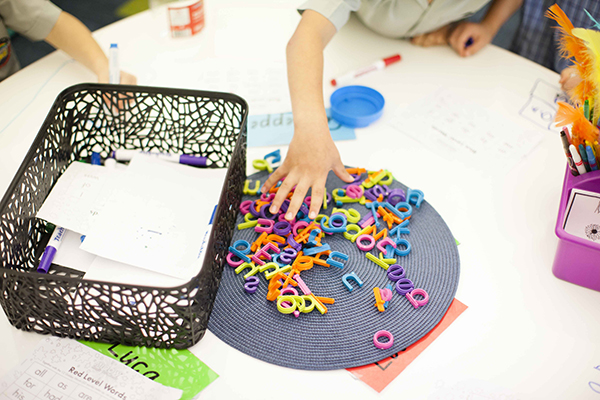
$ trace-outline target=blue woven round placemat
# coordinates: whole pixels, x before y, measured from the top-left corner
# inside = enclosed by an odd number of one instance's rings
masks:
[[[374,287],[384,288],[390,283],[385,270],[366,258],[365,253],[340,233],[324,237],[321,243],[328,243],[332,250],[350,255],[343,268],[315,266],[309,270],[301,272],[301,278],[316,296],[335,298],[335,304],[327,305],[328,313],[322,314],[316,309],[309,313],[301,313],[299,318],[278,312],[276,303],[266,300],[268,282],[262,273],[258,273],[261,282],[255,294],[248,294],[244,289],[244,270],[236,276],[235,269],[226,264],[209,323],[209,330],[226,343],[246,354],[273,364],[297,369],[318,370],[340,369],[364,365],[379,361],[404,349],[425,336],[443,317],[455,295],[459,278],[459,256],[455,241],[449,229],[439,214],[424,200],[419,209],[414,207],[409,226],[410,234],[402,236],[410,242],[412,249],[409,255],[398,258],[398,263],[404,267],[407,277],[419,288],[424,289],[429,295],[429,304],[415,309],[406,298],[395,291],[386,312],[379,312],[375,305]],[[372,336],[379,330],[388,330],[395,337],[393,346],[385,350],[375,348]],[[360,288],[353,282],[354,289],[350,292],[342,283],[342,275],[355,272],[364,283]],[[259,235],[252,229],[236,230],[232,242],[242,239],[252,243]],[[347,185],[330,172],[327,183],[328,192]],[[357,203],[348,203],[342,207],[357,209],[363,217],[370,210]],[[247,178],[264,183],[268,173],[260,172]],[[395,181],[388,187],[407,189],[404,185]],[[330,215],[333,207],[331,203],[322,213]],[[375,247],[370,252],[378,257],[380,251]],[[243,200],[256,199],[256,196],[244,196]],[[244,222],[242,215],[238,214],[238,223]]]

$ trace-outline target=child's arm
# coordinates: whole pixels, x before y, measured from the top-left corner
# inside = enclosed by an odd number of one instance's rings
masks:
[[[562,70],[560,74],[560,78],[559,82],[563,91],[569,92],[577,86],[582,80],[576,67],[574,66],[570,66]]]
[[[523,0],[494,0],[486,15],[480,23],[464,22],[460,23],[453,31],[450,35],[448,41],[458,54],[463,57],[469,56],[474,54],[490,43],[498,31],[502,26],[512,15],[517,10],[521,7]],[[468,46],[465,45],[471,37],[473,43]]]
[[[339,178],[347,182],[353,181],[341,161],[339,153],[331,137],[323,101],[323,50],[336,32],[336,27],[326,18],[313,10],[305,10],[294,34],[287,45],[287,67],[294,122],[294,135],[285,159],[282,164],[269,178],[260,191],[266,192],[280,180],[285,178],[272,203],[270,211],[276,213],[292,188],[296,188],[286,215],[286,220],[293,220],[301,205],[308,190],[312,188],[309,217],[314,220],[321,206],[328,172],[332,169]]]
[[[95,73],[98,77],[98,81],[102,83],[109,83],[108,64],[108,59],[102,50],[92,36],[88,28],[75,17],[63,11],[58,18],[56,23],[48,35],[45,40],[54,47],[62,50]],[[121,84],[136,84],[136,77],[121,71]]]

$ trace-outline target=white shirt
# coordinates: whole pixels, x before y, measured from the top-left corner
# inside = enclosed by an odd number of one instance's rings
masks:
[[[320,13],[331,21],[338,31],[348,20],[351,12],[356,12],[357,16],[367,27],[383,36],[394,38],[405,38],[427,33],[453,22],[467,18],[489,2],[488,0],[420,0],[308,0],[299,7],[299,11],[310,9]]]

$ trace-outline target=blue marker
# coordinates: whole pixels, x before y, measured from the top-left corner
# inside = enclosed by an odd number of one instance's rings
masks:
[[[584,166],[586,170],[586,172],[590,172],[591,170],[587,156],[586,150],[583,144],[579,144],[579,153],[581,157],[584,164]]]
[[[101,165],[101,158],[100,154],[96,152],[92,152],[91,157],[91,164],[94,165]]]
[[[467,48],[471,46],[472,44],[473,46],[474,41],[472,37],[469,37],[469,38],[465,44],[464,48],[466,49]]]
[[[51,238],[47,245],[41,258],[40,262],[38,266],[37,271],[41,273],[47,273],[55,255],[59,248],[63,238],[66,232],[65,228],[60,227],[56,226],[52,234]]]
[[[120,84],[120,76],[119,55],[119,51],[117,43],[111,43],[109,50],[109,84]]]
[[[592,171],[597,170],[598,170],[598,168],[595,156],[592,149],[590,145],[587,145],[586,148],[587,157],[590,168]]]

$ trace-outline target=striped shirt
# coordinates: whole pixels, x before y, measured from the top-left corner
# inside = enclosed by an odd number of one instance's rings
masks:
[[[512,45],[512,51],[518,54],[559,73],[565,68],[572,65],[572,61],[560,57],[559,50],[559,39],[558,30],[553,27],[559,26],[555,21],[545,16],[546,10],[555,3],[561,7],[575,27],[586,28],[592,28],[595,24],[587,15],[584,10],[588,11],[596,20],[600,22],[600,1],[596,0],[524,0],[521,23]]]

